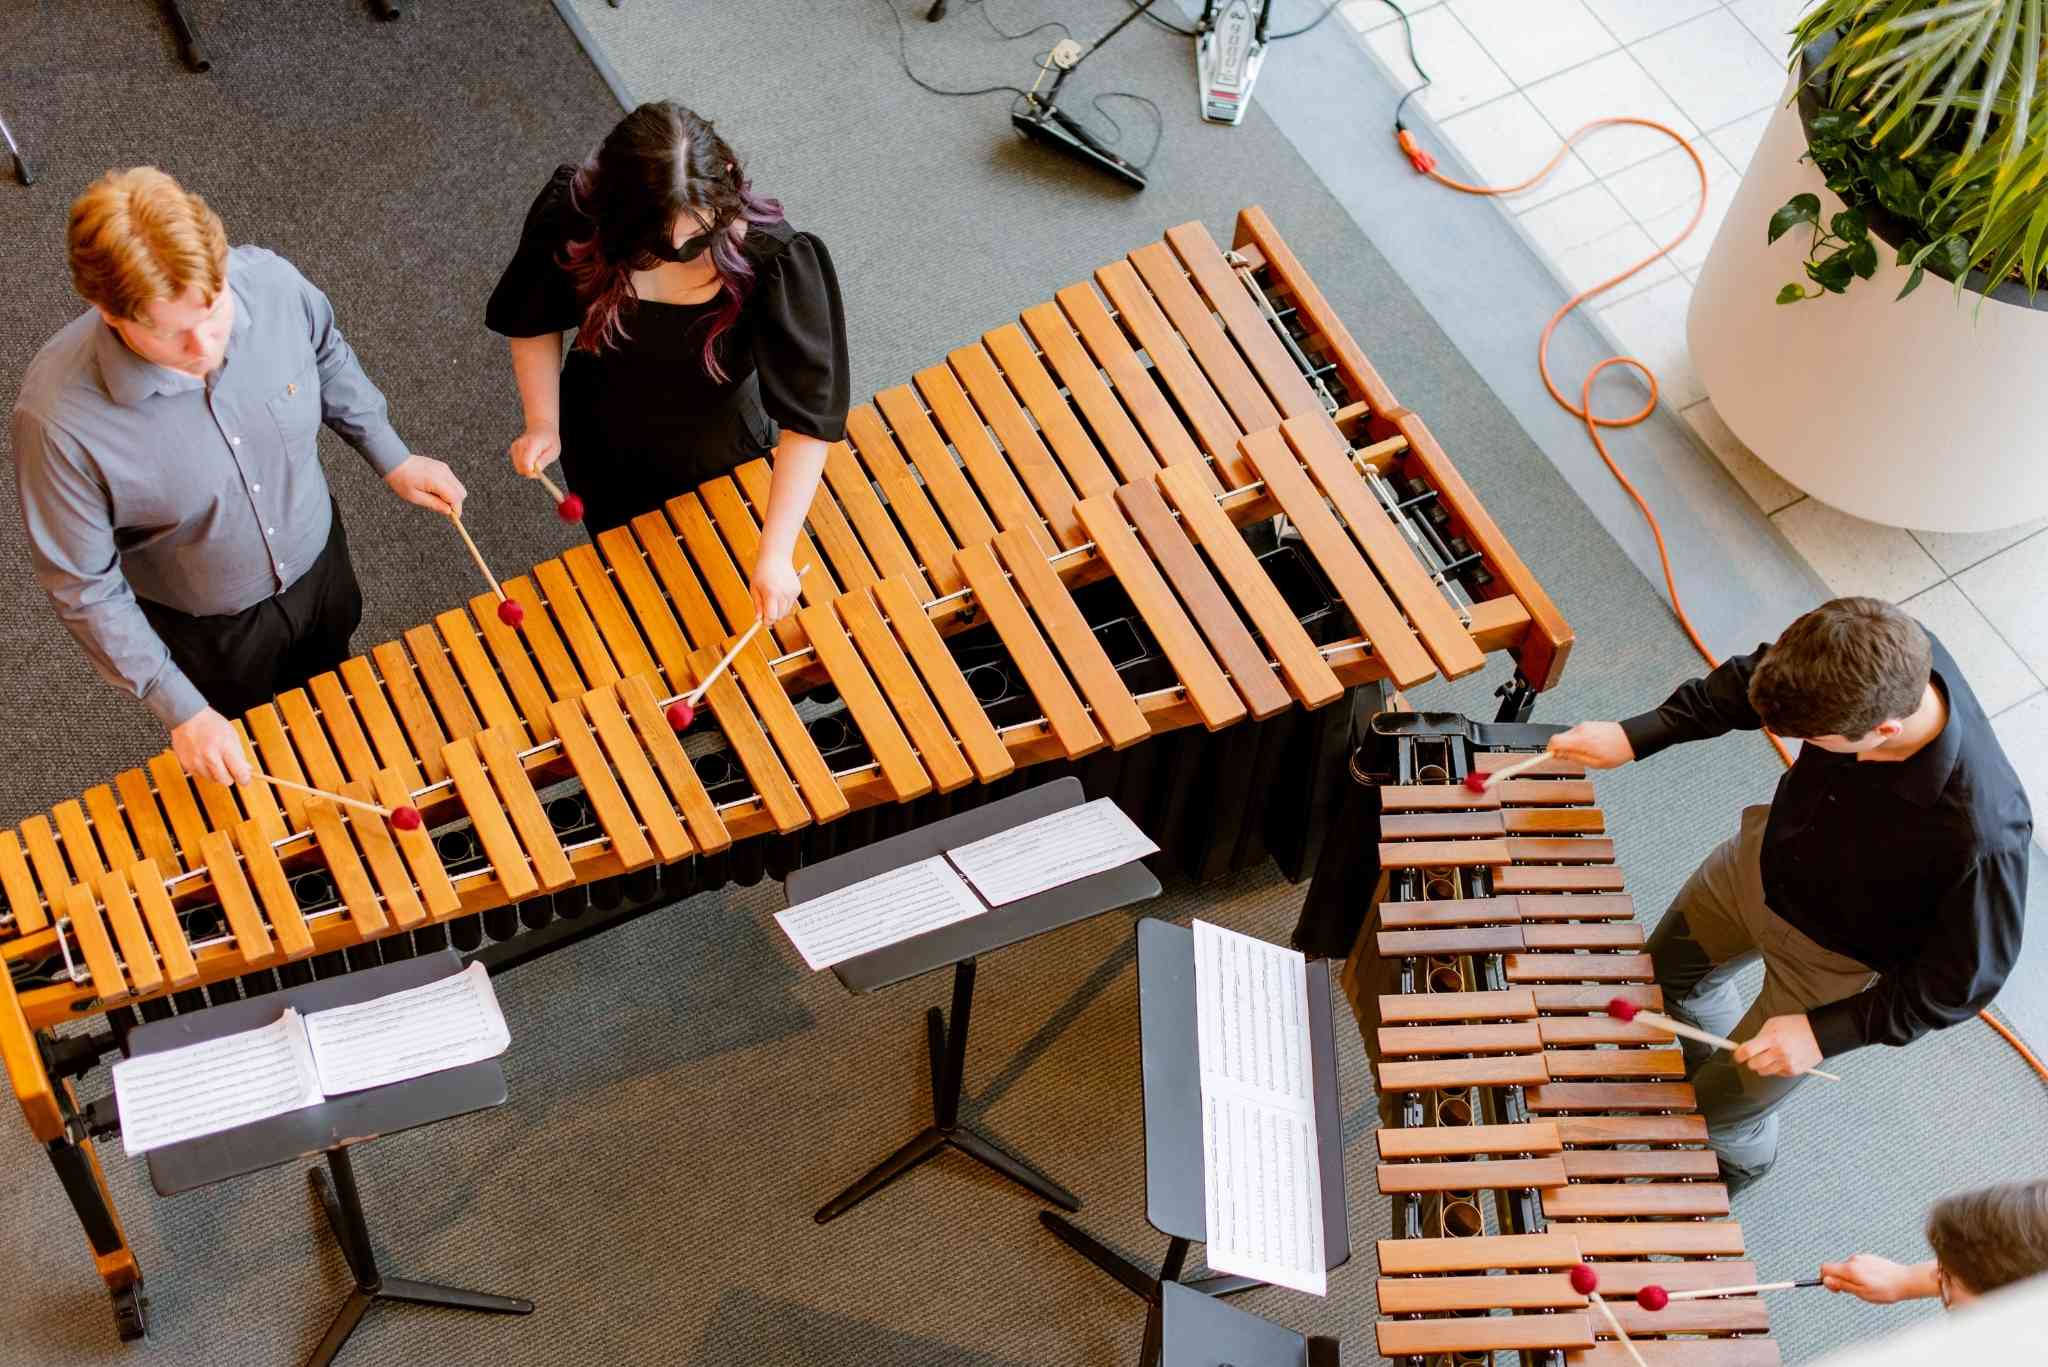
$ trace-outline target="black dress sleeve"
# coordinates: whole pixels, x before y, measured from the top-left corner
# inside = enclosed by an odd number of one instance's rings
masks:
[[[1619,722],[1637,760],[1644,760],[1674,744],[1717,737],[1733,730],[1760,730],[1763,723],[1748,699],[1749,682],[1770,646],[1762,643],[1750,654],[1729,657],[1708,675],[1683,683],[1659,708]]]
[[[526,217],[517,251],[503,272],[486,306],[486,327],[506,337],[532,337],[579,327],[585,313],[577,298],[572,278],[556,259],[577,218],[568,196],[573,167],[560,166],[534,201]]]
[[[829,442],[844,440],[849,384],[843,309],[835,273],[825,245],[810,233],[796,233],[786,248],[761,264],[762,275],[749,306],[754,315],[753,344],[763,409],[780,427]]]

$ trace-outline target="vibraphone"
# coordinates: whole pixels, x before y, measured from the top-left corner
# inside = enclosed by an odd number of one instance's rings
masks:
[[[1476,795],[1462,782],[1469,772],[1495,772],[1541,746],[1554,727],[1475,724],[1448,714],[1387,713],[1373,721],[1372,765],[1379,774],[1381,892],[1344,974],[1376,1071],[1380,1104],[1378,1187],[1392,1202],[1393,1238],[1378,1243],[1379,1352],[1407,1364],[1482,1364],[1516,1351],[1524,1364],[1629,1367],[1627,1352],[1565,1275],[1580,1260],[1597,1264],[1602,1295],[1650,1367],[1769,1367],[1780,1360],[1760,1297],[1674,1302],[1658,1313],[1639,1309],[1629,1297],[1647,1282],[1675,1291],[1758,1282],[1734,1222],[1676,1042],[1660,1031],[1611,1019],[1604,1007],[1617,996],[1652,1009],[1662,1001],[1594,790],[1582,771],[1553,760]]]
[[[515,632],[482,594],[250,712],[236,723],[268,772],[348,796],[420,807],[428,828],[405,833],[316,797],[190,779],[168,752],[0,833],[0,1048],[16,1095],[79,1213],[126,1337],[143,1331],[140,1274],[108,1199],[91,1141],[118,1128],[109,1098],[82,1103],[74,1083],[142,1020],[450,943],[498,968],[700,890],[750,882],[1022,785],[1026,765],[1073,766],[1093,795],[1112,795],[1200,876],[1277,854],[1292,876],[1312,858],[1316,808],[1349,751],[1349,708],[1372,686],[1475,672],[1489,650],[1514,654],[1503,712],[1521,716],[1563,668],[1571,633],[1417,416],[1400,407],[1260,209],[1244,210],[1228,253],[1198,223],[1180,226],[852,411],[799,539],[803,608],[752,643],[706,695],[710,724],[678,737],[662,714],[753,617],[748,585],[771,468],[759,459],[504,585],[526,614]],[[107,1030],[55,1031],[99,1015]]]

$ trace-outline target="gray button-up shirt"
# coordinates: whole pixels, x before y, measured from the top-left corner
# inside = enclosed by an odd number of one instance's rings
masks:
[[[237,309],[223,363],[206,381],[143,361],[92,311],[72,321],[39,352],[24,378],[10,428],[21,509],[38,581],[99,672],[143,701],[169,727],[202,711],[206,700],[176,666],[135,600],[138,596],[193,616],[235,614],[282,591],[312,567],[331,531],[331,501],[316,449],[322,422],[355,447],[381,476],[391,473],[410,453],[387,419],[387,405],[337,327],[331,301],[281,256],[244,245],[230,252],[228,281]]]

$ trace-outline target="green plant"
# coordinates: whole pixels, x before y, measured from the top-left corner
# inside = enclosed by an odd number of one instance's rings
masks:
[[[2048,53],[2048,0],[1818,0],[1794,30],[1794,55],[1831,34],[1839,38],[1813,74],[1823,107],[1809,123],[1809,154],[1847,208],[1823,228],[1817,196],[1796,196],[1771,217],[1770,240],[1803,223],[1814,229],[1805,271],[1818,290],[1790,284],[1778,293],[1781,304],[1843,291],[1853,279],[1874,273],[1877,247],[1868,235],[1867,210],[1878,205],[1908,226],[1912,235],[1898,246],[1898,264],[1913,267],[1899,298],[1918,286],[1930,265],[1958,286],[1974,268],[1994,282],[2015,277],[2032,292],[2048,277],[2048,85],[2040,79]]]

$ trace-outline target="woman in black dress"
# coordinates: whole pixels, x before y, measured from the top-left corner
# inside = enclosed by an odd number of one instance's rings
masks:
[[[488,302],[486,325],[508,338],[526,428],[508,451],[517,472],[530,478],[559,456],[566,485],[582,499],[591,535],[618,525],[771,450],[773,479],[751,582],[757,610],[773,622],[796,606],[799,584],[790,556],[825,463],[827,443],[843,440],[848,391],[843,313],[834,270],[823,243],[784,222],[780,203],[752,192],[735,155],[706,120],[670,101],[644,104],[623,119],[582,167],[559,167],[528,212],[519,247]],[[564,364],[563,338],[573,328],[577,339]]]

